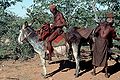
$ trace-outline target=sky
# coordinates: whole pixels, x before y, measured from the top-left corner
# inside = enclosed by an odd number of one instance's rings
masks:
[[[26,9],[30,7],[33,3],[33,0],[24,0],[21,2],[17,2],[16,5],[13,5],[7,9],[15,13],[16,15],[24,18],[25,17],[27,17],[26,13]]]

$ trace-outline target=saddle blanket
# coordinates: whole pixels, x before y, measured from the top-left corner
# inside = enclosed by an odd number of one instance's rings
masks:
[[[61,35],[57,37],[52,43],[53,46],[60,46],[65,44],[65,40],[62,35]]]
[[[94,30],[91,28],[81,28],[83,29],[79,28],[81,29],[77,29],[77,33],[78,31],[80,35],[86,39],[87,39],[92,32]]]

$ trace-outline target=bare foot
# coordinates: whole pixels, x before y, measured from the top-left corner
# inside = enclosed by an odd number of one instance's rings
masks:
[[[95,72],[91,72],[91,73],[94,77],[96,74]]]

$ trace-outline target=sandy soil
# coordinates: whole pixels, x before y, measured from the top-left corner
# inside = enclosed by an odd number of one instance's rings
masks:
[[[93,76],[89,73],[91,73],[92,69],[91,61],[86,62],[82,62],[80,75],[79,76],[78,78],[75,78],[74,74],[75,68],[75,63],[73,62],[66,61],[62,60],[58,61],[57,62],[50,65],[47,65],[48,72],[51,76],[46,79],[44,79],[41,75],[41,70],[42,72],[40,65],[40,60],[38,56],[39,55],[35,56],[33,59],[26,61],[22,61],[24,62],[18,61],[14,62],[13,60],[5,61],[0,61],[0,80],[120,80],[120,64],[118,64],[114,61],[109,61],[109,71],[111,75],[110,78],[105,78],[104,73],[100,72],[100,73],[98,72],[102,69],[101,68],[97,68],[97,70],[98,74],[95,76]]]

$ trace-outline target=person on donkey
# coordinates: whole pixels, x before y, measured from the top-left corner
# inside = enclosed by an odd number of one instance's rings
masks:
[[[50,24],[51,32],[50,30],[51,34],[48,38],[47,36],[45,43],[46,42],[45,44],[47,49],[49,52],[49,56],[48,56],[50,61],[53,59],[51,58],[53,54],[53,49],[54,51],[52,44],[53,39],[54,40],[60,35],[64,32],[62,28],[65,26],[66,26],[66,21],[63,15],[60,11],[58,11],[56,6],[54,4],[50,4],[49,8],[52,14],[53,14],[53,18],[54,20],[53,24]]]

